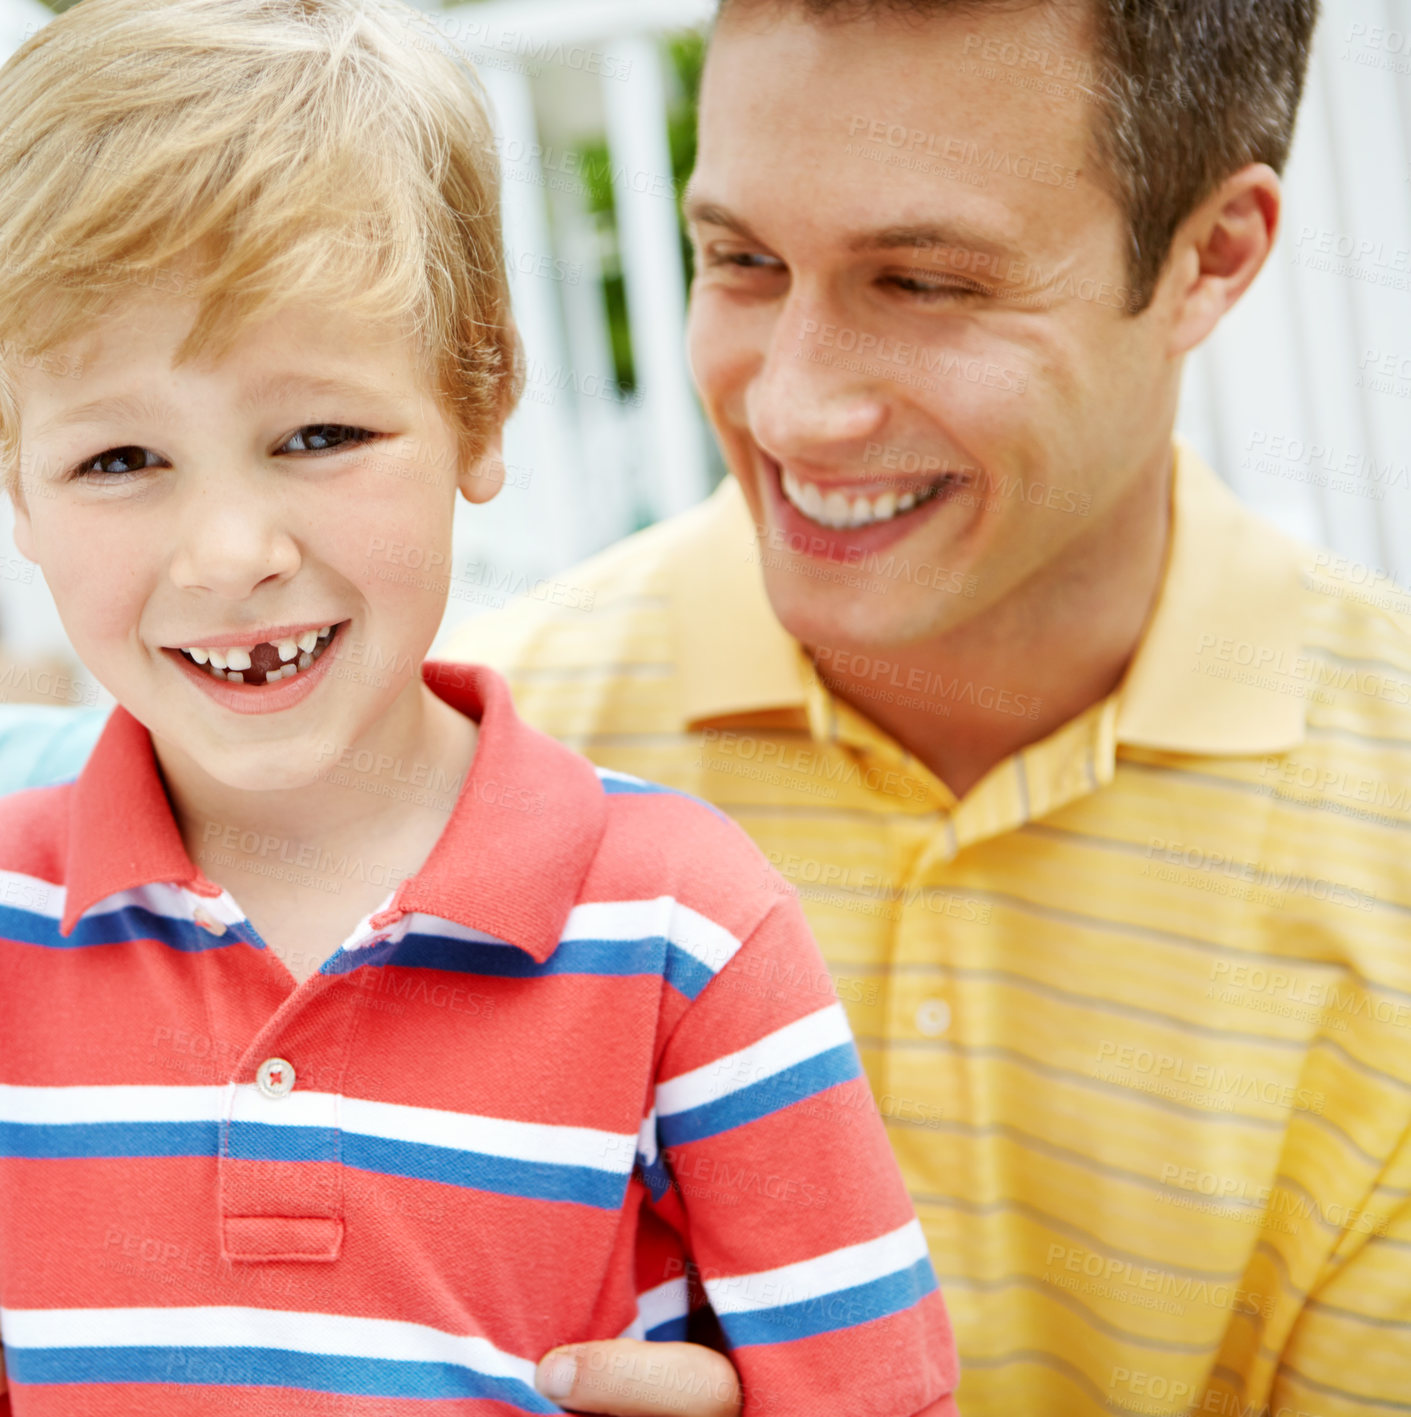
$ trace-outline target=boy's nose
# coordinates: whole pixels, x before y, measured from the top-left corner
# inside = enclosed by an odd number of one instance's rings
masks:
[[[206,590],[230,599],[242,599],[267,580],[288,578],[299,566],[301,557],[296,540],[272,509],[259,499],[246,495],[221,499],[219,506],[192,507],[183,519],[182,532],[170,563],[170,577],[180,588]]]

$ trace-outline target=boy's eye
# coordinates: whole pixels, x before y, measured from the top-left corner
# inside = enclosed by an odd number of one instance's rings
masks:
[[[292,451],[323,451],[343,445],[354,445],[370,441],[376,436],[371,431],[349,425],[319,424],[302,427],[287,440],[283,447]],[[302,443],[301,447],[292,446],[297,443]]]
[[[106,475],[115,477],[141,470],[162,460],[148,449],[133,445],[108,449],[73,468],[73,476],[84,477]]]
[[[158,454],[136,444],[107,449],[73,468],[72,475],[77,478],[114,479],[134,474],[163,461]],[[341,447],[354,446],[371,441],[379,435],[368,430],[348,425],[318,424],[302,427],[281,445],[280,451],[305,452],[336,451]]]

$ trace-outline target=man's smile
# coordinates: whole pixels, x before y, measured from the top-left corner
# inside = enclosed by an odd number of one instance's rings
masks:
[[[891,521],[927,504],[950,488],[970,481],[968,474],[960,470],[949,471],[927,481],[886,482],[880,485],[876,478],[858,482],[831,481],[826,483],[806,479],[780,468],[780,487],[790,505],[811,521],[833,529],[858,528]]]

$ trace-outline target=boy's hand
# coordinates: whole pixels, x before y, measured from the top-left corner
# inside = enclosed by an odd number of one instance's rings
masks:
[[[553,1350],[539,1362],[535,1384],[543,1395],[573,1411],[625,1417],[737,1417],[742,1407],[739,1380],[728,1359],[714,1350],[688,1343],[662,1343],[619,1339],[564,1346]]]

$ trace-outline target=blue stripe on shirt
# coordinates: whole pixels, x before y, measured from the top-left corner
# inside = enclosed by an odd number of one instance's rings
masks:
[[[0,937],[14,942],[56,949],[80,948],[151,940],[181,952],[194,953],[241,944],[256,944],[237,926],[227,927],[225,934],[215,935],[189,921],[166,916],[133,905],[101,913],[88,913],[81,917],[68,937],[61,936],[57,917],[0,905]]]
[[[503,978],[531,979],[565,975],[608,977],[648,976],[662,978],[689,1000],[694,1000],[715,975],[708,965],[687,950],[660,936],[620,939],[571,938],[562,940],[542,964],[518,948],[416,931],[399,940],[334,954],[320,969],[326,975],[343,975],[362,967],[420,969]]]
[[[909,1309],[939,1287],[929,1258],[923,1257],[906,1269],[863,1284],[793,1303],[762,1309],[719,1315],[721,1327],[731,1348],[782,1343],[854,1327]]]
[[[35,1159],[112,1159],[134,1157],[217,1157],[219,1144],[219,1122],[212,1121],[39,1124],[0,1121],[0,1157]]]
[[[663,1146],[668,1148],[710,1137],[782,1110],[794,1104],[861,1075],[860,1060],[851,1042],[836,1046],[770,1076],[704,1104],[675,1113],[658,1116],[658,1134]]]
[[[424,1399],[473,1399],[497,1401],[531,1413],[553,1413],[562,1411],[518,1379],[488,1375],[455,1364],[305,1353],[250,1347],[154,1347],[6,1348],[6,1362],[12,1386],[48,1384],[166,1384],[207,1387],[276,1387],[345,1395]]]

